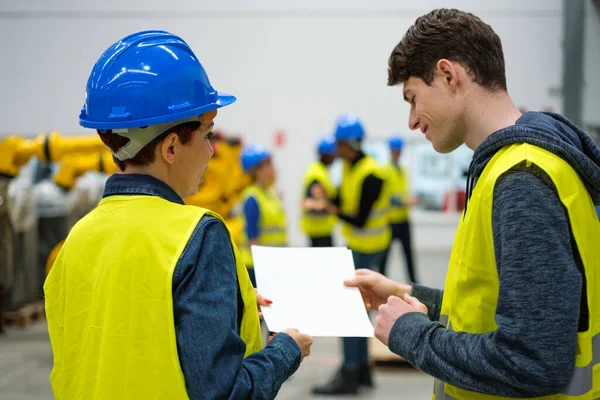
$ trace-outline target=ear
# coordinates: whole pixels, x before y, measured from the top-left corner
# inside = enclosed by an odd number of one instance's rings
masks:
[[[440,59],[437,64],[437,68],[436,72],[442,79],[443,85],[455,91],[458,85],[459,72],[457,68],[457,63],[450,61],[446,59]]]
[[[160,154],[163,159],[169,164],[173,164],[175,162],[177,153],[177,149],[179,142],[178,138],[176,133],[172,132],[166,136],[159,147]]]

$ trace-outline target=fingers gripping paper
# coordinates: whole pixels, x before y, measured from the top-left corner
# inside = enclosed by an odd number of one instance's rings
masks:
[[[266,298],[274,301],[270,307],[262,307],[264,319],[270,331],[278,332],[290,328],[295,328],[304,333],[314,336],[355,337],[373,337],[373,329],[358,288],[344,287],[343,281],[352,278],[355,270],[351,252],[345,248],[283,248],[252,246],[252,252],[258,290]]]

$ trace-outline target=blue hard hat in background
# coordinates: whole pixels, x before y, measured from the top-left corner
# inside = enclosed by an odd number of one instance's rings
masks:
[[[335,156],[336,152],[335,145],[335,139],[332,137],[326,137],[322,139],[321,139],[318,145],[317,149],[319,154],[326,155]]]
[[[364,138],[365,134],[364,128],[360,120],[355,116],[350,114],[346,114],[338,118],[336,122],[334,138],[341,141],[346,140],[359,140]]]
[[[133,128],[166,123],[192,117],[230,104],[237,100],[234,96],[217,92],[211,85],[203,67],[187,43],[179,37],[165,31],[154,30],[139,32],[128,36],[115,43],[104,52],[94,66],[87,83],[85,104],[80,115],[80,124],[85,127],[99,129],[118,129]]]
[[[240,159],[244,172],[248,172],[259,164],[266,159],[270,158],[271,156],[270,152],[264,146],[251,144],[242,149]]]
[[[403,149],[404,143],[403,139],[398,135],[393,135],[388,138],[388,143],[390,150],[402,151],[401,150]]]

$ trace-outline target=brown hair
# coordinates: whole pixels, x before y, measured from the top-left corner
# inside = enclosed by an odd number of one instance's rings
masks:
[[[507,90],[504,58],[501,41],[498,36],[489,25],[473,14],[453,9],[437,9],[418,18],[391,53],[388,64],[388,85],[392,86],[404,83],[411,77],[421,78],[429,86],[433,80],[437,62],[441,59],[446,59],[458,62],[465,68],[474,81],[483,87],[492,91],[501,90]]]
[[[114,161],[121,171],[124,171],[127,163],[140,166],[150,165],[155,159],[155,152],[156,148],[166,137],[169,133],[176,133],[182,144],[187,144],[192,138],[194,132],[198,130],[200,126],[200,122],[185,122],[167,130],[155,138],[145,146],[131,159],[122,161],[113,156]],[[129,139],[109,130],[104,132],[98,131],[101,141],[113,151],[117,151],[128,143]]]

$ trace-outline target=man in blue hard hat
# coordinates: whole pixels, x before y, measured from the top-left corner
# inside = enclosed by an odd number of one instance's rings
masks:
[[[336,196],[336,189],[329,175],[329,168],[335,160],[336,149],[335,148],[335,137],[323,137],[319,142],[317,148],[318,159],[308,167],[304,174],[302,188],[304,195],[304,207],[301,222],[302,231],[309,237],[311,247],[329,247],[333,245],[333,238],[332,236],[337,220],[336,216],[329,213],[325,210],[314,209],[314,203],[320,199],[328,199],[332,202]]]
[[[298,367],[303,357],[310,353],[311,338],[292,329],[278,335],[263,348],[255,293],[240,255],[219,215],[198,207],[184,205],[182,198],[197,191],[213,152],[210,141],[213,122],[219,108],[233,103],[236,99],[213,89],[201,64],[183,38],[163,31],[144,31],[125,37],[106,50],[95,65],[88,80],[85,105],[80,115],[81,126],[95,129],[112,152],[120,171],[107,180],[103,198],[97,207],[77,223],[68,236],[44,285],[48,326],[54,357],[54,366],[50,379],[56,399],[234,399],[275,398],[282,384]]]
[[[338,195],[333,204],[328,204],[326,210],[338,216],[342,225],[342,233],[348,247],[352,252],[354,263],[357,269],[377,269],[385,250],[389,246],[391,235],[389,224],[389,190],[385,177],[385,173],[375,160],[362,151],[361,144],[365,136],[365,131],[362,123],[355,115],[343,115],[337,121],[335,127],[336,153],[343,161],[343,173]],[[348,394],[357,394],[360,387],[372,387],[373,385],[368,359],[368,347],[367,338],[361,337],[343,338],[344,359],[340,370],[328,384],[314,388],[313,393],[325,395]]]
[[[407,274],[410,282],[417,283],[412,252],[411,233],[411,229],[409,217],[409,209],[413,204],[409,191],[407,175],[403,167],[400,166],[400,158],[405,143],[399,135],[392,135],[388,140],[391,161],[386,164],[385,168],[390,188],[391,195],[390,208],[390,225],[392,233],[392,241],[384,253],[381,261],[379,271],[386,276],[388,256],[391,246],[397,239],[402,245]]]
[[[274,187],[276,175],[271,154],[265,147],[259,145],[251,144],[242,149],[240,159],[244,172],[251,174],[252,182],[242,193],[241,198],[244,226],[240,248],[243,259],[247,267],[254,286],[256,285],[251,249],[252,245],[283,247],[287,245],[287,225],[284,207]]]

